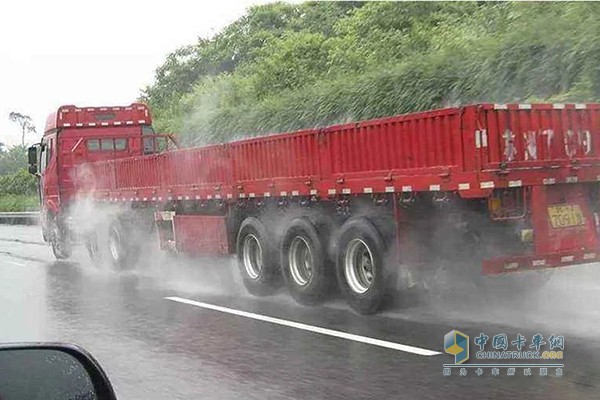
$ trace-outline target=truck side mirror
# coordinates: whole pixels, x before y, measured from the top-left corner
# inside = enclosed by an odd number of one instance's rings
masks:
[[[28,148],[28,162],[29,166],[28,171],[29,173],[34,175],[37,174],[38,170],[37,165],[37,160],[38,146],[35,145]]]

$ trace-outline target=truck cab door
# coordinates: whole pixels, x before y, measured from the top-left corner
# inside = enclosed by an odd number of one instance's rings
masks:
[[[44,212],[50,212],[57,214],[59,210],[59,196],[58,177],[56,140],[57,136],[56,133],[43,138],[41,144],[39,166],[40,164],[40,182],[41,204]]]

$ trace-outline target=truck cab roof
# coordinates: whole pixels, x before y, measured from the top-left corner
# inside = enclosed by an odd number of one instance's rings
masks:
[[[152,121],[148,107],[142,103],[133,103],[128,106],[92,107],[80,107],[73,105],[64,105],[59,107],[57,111],[50,114],[47,119],[44,132],[44,136],[49,134],[60,128],[80,128],[118,126],[151,125]]]

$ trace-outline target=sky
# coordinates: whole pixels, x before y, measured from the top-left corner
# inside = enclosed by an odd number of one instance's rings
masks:
[[[61,105],[70,104],[81,106],[106,106],[127,105],[135,101],[144,87],[153,81],[154,71],[163,61],[167,54],[184,45],[194,43],[198,37],[209,37],[244,14],[248,6],[270,2],[263,0],[219,0],[197,1],[171,0],[167,1],[111,0],[92,2],[65,0],[22,0],[3,4],[0,16],[0,142],[10,145],[20,144],[21,138],[20,127],[8,119],[9,112],[15,111],[32,117],[38,133],[26,136],[26,143],[36,143],[43,132],[47,115]]]

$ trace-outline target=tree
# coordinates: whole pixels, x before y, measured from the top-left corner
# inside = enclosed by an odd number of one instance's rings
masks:
[[[479,102],[600,102],[600,22],[600,2],[562,2],[541,4],[525,2],[305,2],[300,4],[274,3],[252,7],[245,15],[211,38],[205,38],[170,55],[156,73],[155,82],[146,89],[143,100],[150,104],[157,129],[181,133],[182,143],[197,144],[226,141],[249,135],[257,135],[386,116],[427,109]]]
[[[37,133],[31,117],[17,112],[11,112],[9,115],[9,120],[17,123],[20,125],[22,133],[22,140],[21,145],[24,146],[25,144],[25,133]]]

